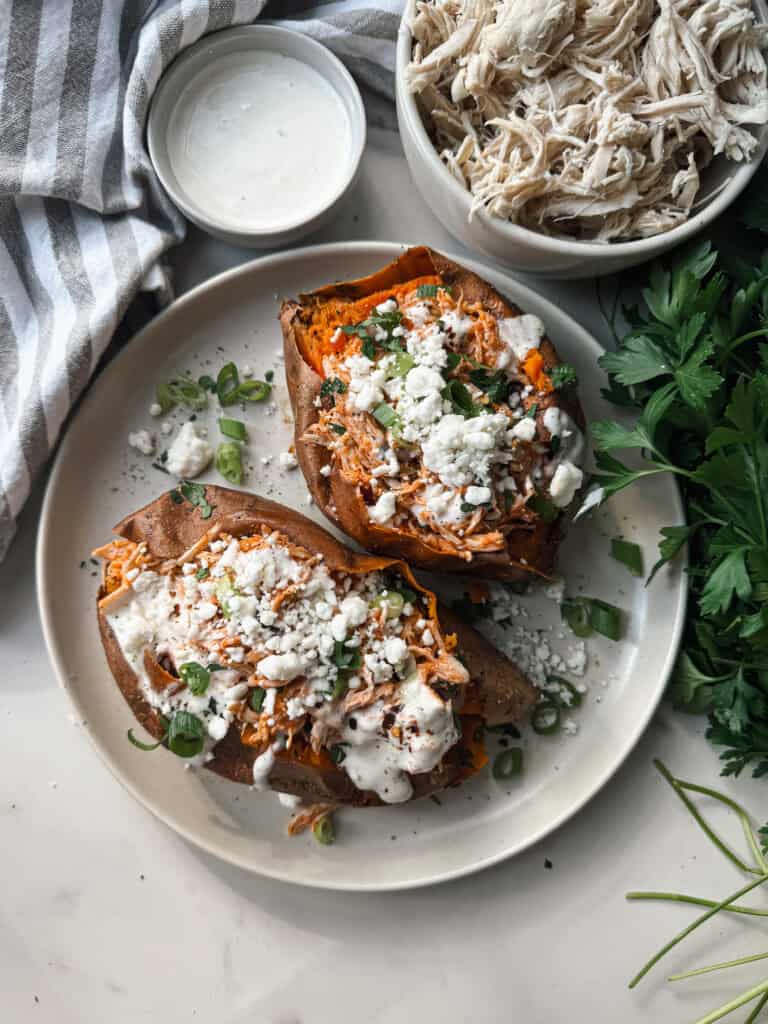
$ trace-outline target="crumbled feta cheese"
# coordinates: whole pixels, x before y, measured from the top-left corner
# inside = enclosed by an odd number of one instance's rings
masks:
[[[213,458],[213,450],[193,423],[188,421],[183,424],[168,451],[166,467],[171,475],[183,478],[192,478],[197,476],[205,470]]]
[[[258,662],[257,669],[258,674],[270,680],[279,681],[291,681],[301,675],[304,671],[304,661],[294,652],[270,655]]]
[[[296,469],[298,465],[298,462],[295,455],[291,451],[287,450],[280,453],[278,459],[279,464],[283,469],[290,470]]]
[[[583,480],[583,471],[568,461],[564,461],[559,464],[550,483],[550,496],[554,504],[558,507],[563,508],[570,504]]]
[[[370,521],[379,524],[383,524],[390,520],[394,515],[396,511],[396,498],[394,493],[390,491],[385,491],[378,499],[374,505],[368,507],[368,516]]]
[[[152,435],[146,430],[141,430],[129,433],[128,438],[128,445],[142,454],[149,456],[153,454],[155,450],[155,441]]]
[[[510,432],[514,438],[527,442],[532,442],[536,434],[536,423],[534,417],[523,417],[511,428]]]
[[[161,405],[157,402],[153,402],[149,408],[149,413],[154,417],[158,417],[162,414],[163,410]]]
[[[489,487],[469,486],[466,491],[465,496],[466,502],[474,506],[482,505],[491,501],[492,493]]]

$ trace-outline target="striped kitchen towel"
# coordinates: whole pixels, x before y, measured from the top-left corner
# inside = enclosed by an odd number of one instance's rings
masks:
[[[167,291],[159,257],[184,237],[185,223],[158,185],[144,145],[143,129],[149,101],[161,74],[178,53],[206,33],[263,16],[316,37],[343,59],[361,83],[391,99],[393,92],[394,44],[402,0],[272,0],[265,11],[265,0],[0,0],[0,561],[4,556],[34,479],[56,443],[69,410],[88,383],[121,318],[140,288]]]

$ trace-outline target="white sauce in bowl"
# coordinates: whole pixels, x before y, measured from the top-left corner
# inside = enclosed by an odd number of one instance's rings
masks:
[[[180,95],[170,117],[167,136],[168,159],[180,187],[200,210],[237,229],[269,231],[304,222],[325,208],[341,191],[348,180],[352,154],[352,127],[343,100],[325,77],[305,63],[269,50],[248,50],[221,57],[193,78]]]

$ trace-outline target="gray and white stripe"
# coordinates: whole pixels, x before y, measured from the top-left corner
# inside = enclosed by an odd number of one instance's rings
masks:
[[[394,43],[403,0],[277,0],[255,0],[0,0],[0,561],[4,557],[33,481],[54,447],[71,408],[86,387],[128,305],[141,289],[170,291],[160,260],[167,249],[183,239],[186,224],[161,190],[144,147],[143,130],[149,101],[161,74],[179,52],[206,33],[253,20],[262,13],[271,21],[312,35],[331,47],[365,86],[390,99],[393,91]]]

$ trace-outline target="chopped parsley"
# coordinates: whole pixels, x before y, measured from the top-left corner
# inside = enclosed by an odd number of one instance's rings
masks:
[[[335,423],[331,423],[330,428],[333,432],[340,436],[346,433],[346,427],[340,424]]]
[[[205,486],[204,485],[185,480],[180,483],[178,490],[171,491],[171,498],[174,503],[179,504],[184,498],[192,504],[200,509],[200,514],[202,519],[209,519],[214,508],[207,502]],[[178,499],[174,495],[181,495]]]
[[[546,373],[550,377],[552,385],[555,390],[561,390],[578,384],[578,376],[573,366],[569,364],[560,364],[560,365],[546,369]]]
[[[470,371],[469,376],[471,382],[478,388],[485,393],[490,402],[498,405],[507,401],[512,382],[503,370],[493,372],[490,367],[481,366]]]
[[[330,377],[323,380],[320,390],[320,400],[327,409],[335,405],[335,395],[345,393],[348,387],[343,381],[336,377]]]

